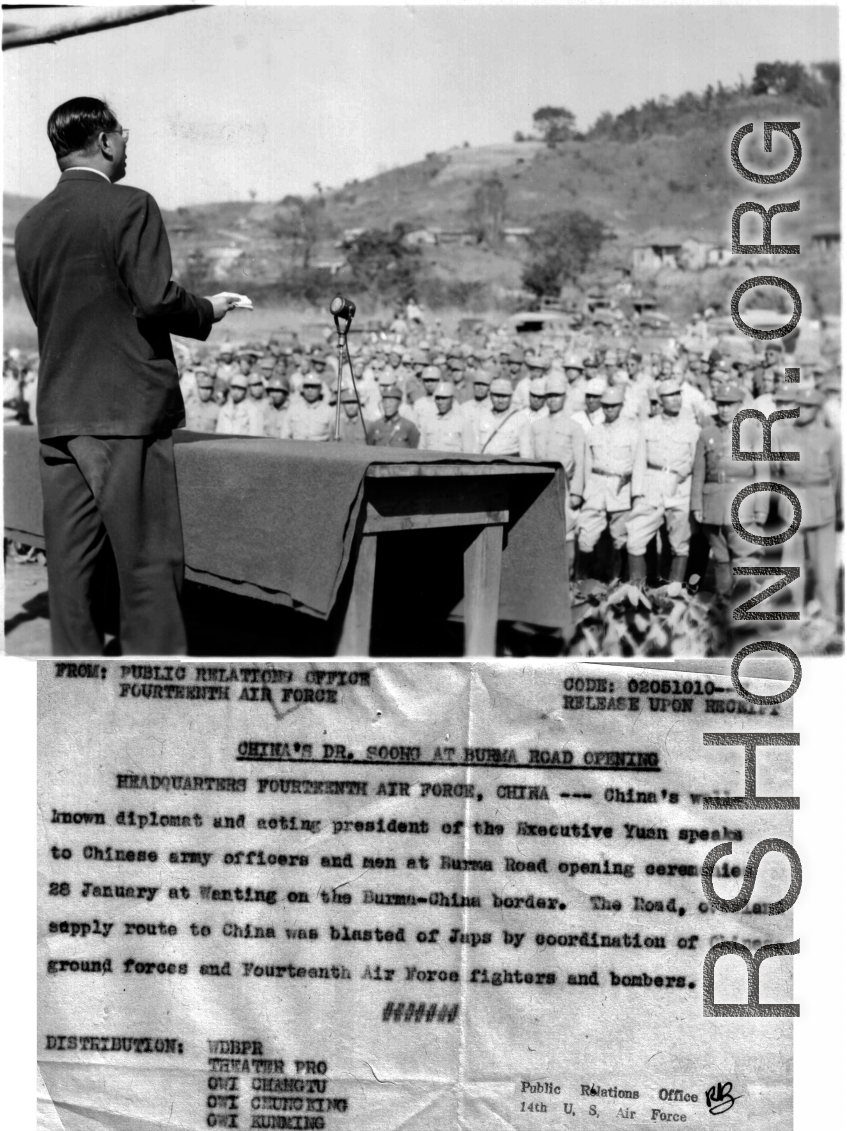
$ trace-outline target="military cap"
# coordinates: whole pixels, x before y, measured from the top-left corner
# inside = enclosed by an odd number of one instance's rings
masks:
[[[544,376],[539,375],[531,379],[529,387],[530,394],[536,396],[545,396],[547,391],[546,385],[546,381]]]
[[[509,352],[508,357],[509,363],[522,364],[525,359],[524,351],[519,347],[512,347]]]
[[[633,347],[628,350],[628,356],[634,360],[640,363],[643,359],[642,353]]]
[[[436,365],[427,365],[422,374],[422,380],[427,381],[433,380],[438,381],[441,379],[441,369]]]
[[[810,386],[806,386],[797,390],[795,398],[795,403],[799,406],[813,406],[820,407],[824,402],[823,394],[816,389]]]
[[[464,360],[461,356],[451,355],[448,359],[448,367],[452,370],[459,371],[464,369]]]
[[[341,401],[346,403],[357,402],[358,398],[355,390],[350,386],[343,386],[341,392]]]
[[[473,384],[483,384],[487,386],[491,385],[493,380],[492,375],[484,370],[479,370],[474,372],[473,377]]]
[[[773,396],[776,402],[785,403],[794,403],[798,390],[796,385],[783,382],[778,382],[774,390]]]
[[[203,388],[214,388],[215,382],[213,377],[206,372],[198,372],[196,376],[196,382],[198,387]]]
[[[624,401],[624,394],[623,389],[618,386],[606,388],[602,394],[601,403],[604,405],[622,405]]]
[[[548,368],[548,363],[544,358],[533,355],[526,356],[526,363],[530,368],[545,370]]]
[[[327,365],[327,357],[319,350],[314,352],[311,358],[312,364],[319,365]]]
[[[264,352],[257,347],[251,346],[246,346],[238,351],[237,355],[239,358],[252,356],[258,359],[264,357]]]
[[[255,385],[264,385],[264,381],[262,375],[257,370],[253,370],[248,377],[248,384],[252,386]]]
[[[513,391],[511,382],[508,378],[502,377],[498,377],[491,381],[490,392],[493,395],[512,395]]]
[[[412,364],[412,354],[411,350],[404,350],[401,355],[401,362],[404,364]]]
[[[322,379],[315,374],[308,374],[303,378],[302,385],[305,386],[314,386],[323,387],[324,383]]]
[[[832,373],[826,377],[821,386],[821,391],[825,393],[841,393],[841,378],[840,371]]]
[[[428,352],[423,349],[419,348],[411,351],[411,360],[412,364],[426,365],[428,361]]]
[[[395,379],[391,370],[381,370],[377,375],[377,381],[379,385],[391,385],[395,384]]]
[[[247,377],[243,374],[238,373],[233,376],[230,381],[230,387],[238,387],[246,389],[248,384]]]
[[[663,379],[659,381],[657,387],[659,396],[667,396],[681,393],[682,389],[682,385],[677,377]]]
[[[269,357],[263,359],[260,363],[259,368],[264,371],[272,371],[275,367],[276,363],[273,357]]]
[[[230,342],[223,342],[218,348],[218,355],[228,354],[232,354],[236,351],[234,345]]]
[[[449,381],[440,381],[436,387],[434,394],[435,398],[443,398],[448,397],[452,398],[454,395],[454,387]]]
[[[585,395],[598,396],[602,396],[608,387],[605,378],[599,377],[589,379],[585,386]]]
[[[785,352],[783,343],[778,340],[768,340],[764,346],[765,353],[769,350],[779,353],[783,353]]]
[[[382,395],[383,399],[393,399],[402,400],[402,393],[399,387],[395,382],[386,386],[382,391]]]
[[[443,353],[437,353],[431,360],[431,364],[432,364],[438,367],[442,367],[446,366],[447,362],[447,356]]]
[[[650,384],[648,391],[648,396],[650,401],[657,403],[659,402],[659,393],[656,384]]]
[[[743,390],[737,385],[732,383],[728,383],[719,387],[715,393],[714,397],[715,403],[741,403],[744,398]]]
[[[274,375],[267,384],[268,391],[280,391],[289,392],[290,390],[288,379],[278,375]]]
[[[545,388],[547,395],[563,395],[567,392],[568,384],[566,376],[560,370],[556,370],[549,373],[545,379]]]
[[[564,359],[563,364],[564,368],[576,368],[581,370],[584,369],[584,364],[582,359],[578,354],[570,353]]]
[[[498,352],[500,357],[508,357],[512,350],[512,346],[507,342],[503,342],[500,346]]]

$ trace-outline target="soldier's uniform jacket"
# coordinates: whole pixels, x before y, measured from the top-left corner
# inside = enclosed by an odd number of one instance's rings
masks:
[[[575,423],[587,434],[590,430],[604,419],[601,407],[599,407],[590,414],[584,408],[575,413],[572,418]]]
[[[458,406],[454,403],[454,407],[457,407],[465,422],[473,429],[478,414],[491,410],[491,404],[490,397],[486,396],[483,400],[479,401],[474,399],[469,400]]]
[[[385,446],[411,448],[417,448],[419,441],[419,431],[413,422],[398,414],[388,421],[383,417],[368,425],[367,444],[375,446]]]
[[[784,421],[780,439],[784,451],[797,451],[800,455],[800,461],[782,461],[778,464],[780,479],[798,496],[802,509],[802,528],[813,529],[841,521],[841,462],[839,434],[818,419],[801,427],[795,422]],[[790,501],[780,498],[780,512],[787,517],[793,512]]]
[[[454,403],[448,412],[426,417],[420,427],[420,440],[419,447],[422,449],[449,452],[464,452],[464,419]]]
[[[437,408],[434,396],[430,396],[426,394],[415,401],[411,410],[414,422],[422,434],[423,432],[424,423],[434,418],[437,414]]]
[[[264,424],[263,415],[259,404],[246,397],[236,405],[231,399],[227,401],[220,409],[215,431],[220,434],[261,437],[264,433]]]
[[[641,428],[633,470],[632,497],[642,496],[647,505],[672,509],[689,507],[693,465],[700,428],[681,414],[675,418],[661,414],[647,420]]]
[[[286,419],[280,437],[284,439],[320,441],[327,441],[334,435],[335,409],[321,398],[311,403],[299,396],[294,399],[286,413]]]
[[[572,416],[578,412],[584,410],[585,402],[585,395],[584,391],[587,380],[583,377],[579,377],[573,382],[569,384],[566,394],[563,410],[567,416]]]
[[[704,524],[722,526],[731,524],[731,505],[736,494],[746,485],[766,476],[769,465],[751,461],[734,460],[732,454],[732,423],[724,425],[717,420],[704,427],[697,442],[691,487],[690,504],[692,511],[702,511]],[[761,503],[761,496],[749,496],[742,501],[739,511],[739,520],[748,527],[757,506],[767,508],[767,502]],[[741,449],[748,451],[753,450],[755,431],[748,427],[752,421],[743,421],[741,431]]]
[[[342,442],[364,444],[367,442],[365,432],[362,427],[362,423],[357,412],[356,416],[351,419],[342,411],[340,422],[340,438]]]
[[[629,510],[631,506],[631,489],[629,481],[619,488],[620,476],[633,473],[640,430],[632,421],[620,417],[611,424],[603,420],[589,429],[585,436],[585,483],[581,490],[577,490],[576,479],[572,487],[573,493],[583,496],[585,508],[596,510],[617,511]]]
[[[478,414],[471,427],[473,451],[479,454],[494,455],[519,455],[520,451],[522,434],[529,426],[526,412],[511,406],[504,413],[496,413],[490,409]]]
[[[288,401],[278,410],[269,400],[264,409],[264,436],[274,438],[282,438],[283,432],[287,430],[287,419],[289,408]]]
[[[186,405],[186,428],[195,431],[215,433],[220,412],[220,407],[214,399],[204,402],[199,401],[199,399],[194,399]]]
[[[236,362],[221,363],[216,367],[214,375],[216,383],[216,388],[219,389],[223,387],[228,389],[232,378],[240,370]]]
[[[584,460],[584,434],[582,429],[562,411],[540,417],[536,414],[530,422],[530,427],[524,431],[520,454],[523,458],[557,461],[563,466],[573,494],[580,494],[584,478],[583,468]]]

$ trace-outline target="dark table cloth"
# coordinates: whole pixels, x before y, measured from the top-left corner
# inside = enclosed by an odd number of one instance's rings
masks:
[[[325,619],[331,614],[350,557],[356,526],[364,502],[366,469],[377,464],[515,464],[520,460],[330,443],[297,442],[207,435],[180,430],[175,435],[175,460],[184,534],[187,578],[255,598],[280,603]],[[508,490],[510,518],[506,531],[502,563],[500,618],[553,627],[564,625],[567,615],[567,574],[565,554],[565,486],[562,468],[552,463],[544,465],[550,474],[491,477]],[[5,425],[4,524],[9,537],[42,544],[42,514],[37,435],[34,427]],[[396,489],[402,492],[404,479],[398,479]]]

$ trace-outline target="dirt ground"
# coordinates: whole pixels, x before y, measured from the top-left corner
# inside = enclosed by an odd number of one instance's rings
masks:
[[[20,656],[46,656],[50,654],[49,615],[48,609],[46,565],[41,560],[36,564],[21,564],[8,558],[5,565],[5,653]]]

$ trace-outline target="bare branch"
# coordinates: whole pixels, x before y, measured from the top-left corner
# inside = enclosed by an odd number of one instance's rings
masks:
[[[172,14],[204,8],[211,5],[159,5],[103,9],[92,15],[80,18],[71,22],[59,23],[43,29],[24,28],[19,25],[6,25],[3,35],[2,46],[4,50],[44,43],[54,43],[62,39],[167,16]]]

